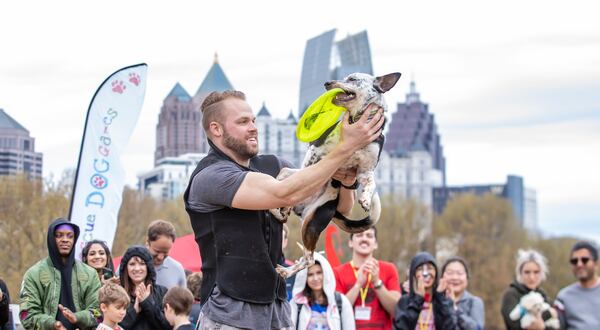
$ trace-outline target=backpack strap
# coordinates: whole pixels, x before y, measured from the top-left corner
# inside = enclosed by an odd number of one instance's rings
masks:
[[[298,328],[299,326],[299,319],[302,306],[301,304],[297,303],[296,302],[297,308],[297,314],[295,327],[296,329],[296,330],[300,329]]]
[[[337,306],[340,319],[340,326],[342,326],[342,298],[340,293],[336,291],[334,292],[335,296],[336,304]]]

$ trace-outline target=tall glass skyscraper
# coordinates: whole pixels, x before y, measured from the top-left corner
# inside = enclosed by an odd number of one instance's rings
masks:
[[[337,30],[333,29],[308,40],[305,48],[300,85],[300,94],[298,111],[300,117],[309,105],[320,95],[324,92],[324,83],[330,80],[341,79],[347,75],[354,72],[361,72],[373,74],[371,55],[367,32],[363,31],[354,35],[350,35],[336,42],[335,39]]]

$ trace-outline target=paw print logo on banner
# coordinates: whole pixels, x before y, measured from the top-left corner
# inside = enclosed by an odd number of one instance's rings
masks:
[[[111,83],[112,89],[112,91],[117,93],[121,94],[125,91],[126,87],[123,81],[119,80],[116,80]]]
[[[132,72],[130,73],[129,74],[129,81],[136,86],[138,86],[139,85],[141,81],[141,77],[136,72]]]
[[[92,186],[98,189],[102,189],[106,187],[108,182],[108,180],[103,176],[99,174],[95,174],[90,179]]]

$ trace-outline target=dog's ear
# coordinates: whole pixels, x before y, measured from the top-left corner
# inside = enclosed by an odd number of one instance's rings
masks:
[[[384,93],[388,91],[395,86],[401,75],[402,74],[398,72],[394,72],[383,76],[376,77],[374,84],[374,88],[380,93]]]

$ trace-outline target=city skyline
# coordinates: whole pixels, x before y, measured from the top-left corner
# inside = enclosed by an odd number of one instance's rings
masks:
[[[156,124],[162,102],[176,82],[192,93],[211,67],[215,51],[233,85],[246,93],[256,114],[264,101],[274,117],[285,118],[291,110],[296,114],[303,52],[306,40],[334,28],[346,35],[368,30],[375,75],[398,71],[404,73],[399,83],[386,97],[391,112],[397,102],[403,102],[413,74],[422,100],[431,106],[443,141],[448,185],[502,183],[509,173],[524,177],[526,185],[537,189],[540,228],[548,234],[575,234],[600,240],[600,230],[596,224],[600,216],[600,178],[593,173],[600,161],[594,150],[600,150],[600,96],[600,23],[593,17],[599,6],[591,2],[569,7],[540,1],[483,3],[468,1],[437,4],[434,11],[428,4],[410,3],[386,7],[369,17],[354,8],[359,2],[350,2],[341,9],[335,5],[312,2],[284,5],[267,1],[258,11],[254,3],[235,2],[235,10],[218,4],[198,4],[182,2],[167,8],[154,4],[107,1],[91,10],[86,4],[70,0],[61,6],[53,3],[38,2],[35,12],[25,3],[0,4],[0,28],[6,32],[0,57],[0,107],[26,127],[36,139],[36,150],[44,153],[44,176],[60,176],[63,169],[75,167],[87,108],[92,95],[104,78],[119,68],[141,62],[149,63],[148,89],[141,116],[123,161],[127,170],[128,184],[136,184],[136,174],[152,168]]]

